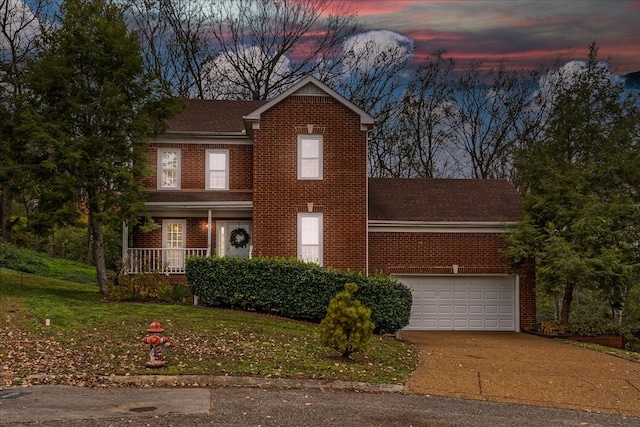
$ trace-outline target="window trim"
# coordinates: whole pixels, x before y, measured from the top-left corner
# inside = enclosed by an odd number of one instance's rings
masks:
[[[302,256],[302,246],[303,248],[302,239],[302,233],[303,231],[302,226],[303,218],[310,218],[308,217],[318,218],[318,257],[317,264],[321,266],[323,265],[323,231],[324,233],[323,214],[316,212],[311,213],[307,213],[299,212],[297,220],[297,247],[298,259],[307,262],[317,262],[310,260],[304,259]]]
[[[323,180],[323,134],[299,134],[297,137],[297,176],[298,180]],[[303,176],[302,171],[302,140],[313,140],[317,142],[318,146],[318,175],[309,177]]]
[[[229,173],[230,154],[228,149],[206,149],[205,172],[205,190],[210,191],[228,191],[229,189],[230,171]],[[210,181],[210,173],[211,171],[209,162],[210,160],[210,154],[225,154],[225,188],[212,188]]]
[[[181,190],[181,148],[166,148],[158,148],[157,153],[157,190]],[[176,181],[176,186],[166,187],[162,185],[163,178],[163,174],[162,159],[163,153],[168,153],[172,152],[176,153],[177,158]]]
[[[162,219],[162,261],[164,266],[171,271],[176,271],[184,269],[186,251],[187,233],[187,223],[186,219]],[[167,231],[169,224],[174,224],[179,225],[182,229],[181,248],[168,247]],[[171,258],[169,252],[176,249],[181,255],[177,258],[178,264],[170,266],[169,263]]]

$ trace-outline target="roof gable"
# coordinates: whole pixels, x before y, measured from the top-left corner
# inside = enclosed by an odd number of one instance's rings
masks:
[[[380,221],[448,222],[515,222],[520,219],[522,210],[519,196],[516,190],[508,181],[500,179],[466,179],[370,178],[368,206],[369,210],[369,220]]]
[[[312,76],[307,76],[299,81],[290,88],[246,116],[245,119],[256,124],[254,128],[259,128],[259,122],[261,114],[267,111],[288,97],[294,95],[319,96],[328,96],[332,97],[359,116],[361,127],[365,130],[370,129],[374,124],[374,118],[351,102],[317,79]]]

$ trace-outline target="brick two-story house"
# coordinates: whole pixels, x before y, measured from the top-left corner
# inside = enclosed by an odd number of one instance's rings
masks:
[[[519,197],[513,186],[502,180],[381,179],[367,178],[367,139],[374,122],[372,117],[313,77],[307,77],[271,101],[226,101],[188,100],[184,112],[170,121],[168,133],[151,144],[153,174],[145,184],[149,192],[142,217],[153,219],[152,227],[145,223],[123,234],[123,255],[131,272],[158,268],[173,276],[173,281],[184,280],[184,259],[186,254],[232,256],[296,257],[340,269],[392,274],[412,288],[414,301],[409,329],[481,330],[518,330],[535,327],[534,273],[521,276],[508,274],[508,262],[503,256],[505,230],[520,217]]]

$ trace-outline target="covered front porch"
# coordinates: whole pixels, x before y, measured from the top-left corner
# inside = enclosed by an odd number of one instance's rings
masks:
[[[129,228],[127,224],[123,224],[122,247],[123,272],[130,274],[152,272],[181,275],[185,273],[185,261],[188,256],[227,256],[250,257],[252,250],[252,223],[250,206],[243,206],[244,210],[236,205],[232,209],[228,206],[204,209],[200,207],[193,206],[179,210],[174,207],[150,210],[148,216],[152,221]]]

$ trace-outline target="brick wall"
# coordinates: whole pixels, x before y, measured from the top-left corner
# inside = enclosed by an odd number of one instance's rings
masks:
[[[261,115],[260,129],[254,132],[254,223],[254,251],[255,255],[293,257],[297,256],[297,213],[307,211],[307,203],[314,203],[313,211],[323,213],[323,250],[324,265],[338,268],[364,271],[366,267],[366,182],[367,178],[366,159],[366,132],[360,131],[360,117],[332,98],[308,96],[291,96]],[[323,134],[323,180],[297,180],[297,136],[306,132],[310,123],[313,127],[311,134]]]
[[[503,273],[509,268],[508,261],[499,254],[507,247],[501,234],[475,233],[422,233],[400,232],[392,233],[372,232],[369,236],[369,269],[372,273],[381,271],[387,273],[399,268],[403,269],[412,268],[450,268],[454,263],[468,272]]]
[[[503,274],[509,272],[509,262],[501,255],[506,246],[502,235],[497,233],[415,233],[403,232],[389,233],[371,232],[369,236],[369,269],[371,273],[382,272],[386,274],[401,273],[430,274],[453,274],[453,264],[458,265],[458,274]],[[536,321],[535,294],[535,276],[533,262],[528,262],[519,277],[520,291],[520,329],[535,329]]]
[[[520,274],[520,326],[522,330],[535,330],[537,325],[536,304],[535,281],[535,265],[533,259],[529,259],[525,264]]]
[[[181,190],[204,190],[206,179],[206,149],[229,149],[229,167],[230,171],[229,182],[229,190],[246,190],[252,188],[253,149],[252,145],[228,144],[212,144],[174,143],[162,142],[164,143],[152,143],[150,147],[149,164],[153,174],[143,182],[147,189],[157,189],[157,148],[181,148]]]

